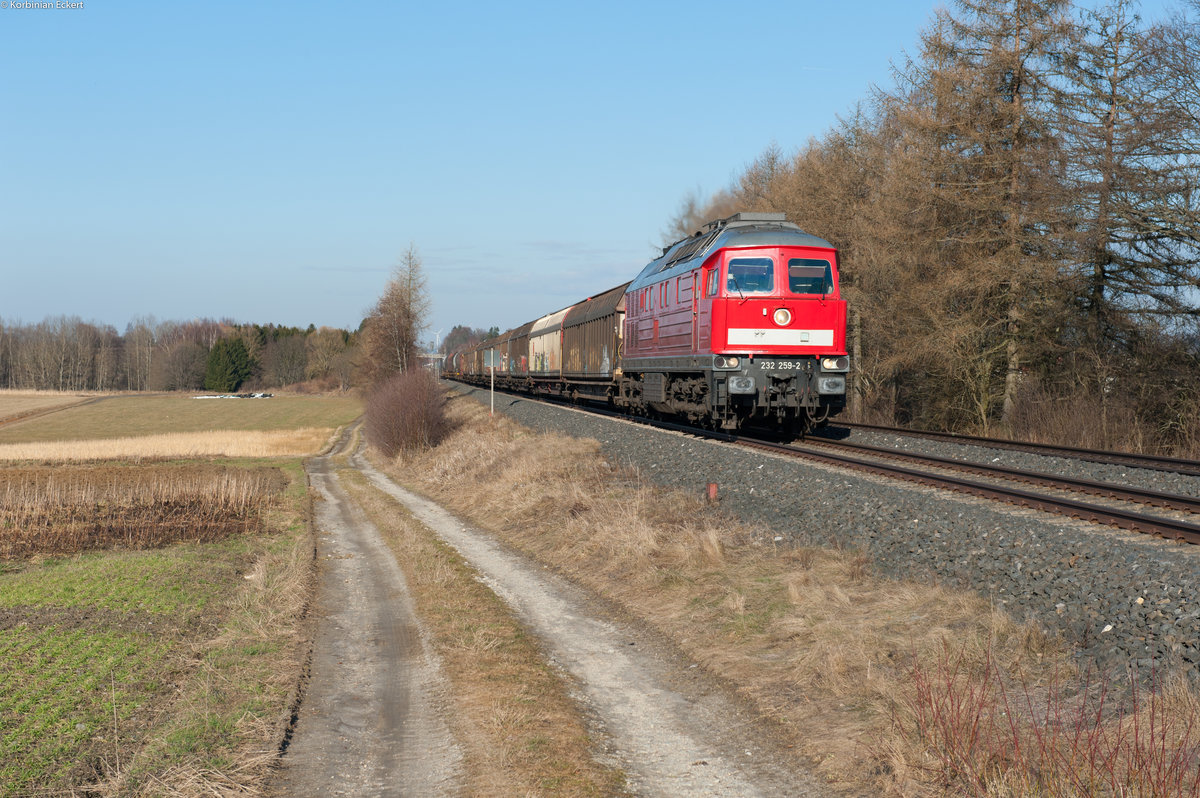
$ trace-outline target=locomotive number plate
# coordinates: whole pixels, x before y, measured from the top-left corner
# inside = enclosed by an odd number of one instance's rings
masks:
[[[764,370],[771,370],[786,371],[793,370],[800,371],[804,369],[804,361],[794,361],[784,360],[780,361],[761,359],[756,359],[754,362],[760,366]]]

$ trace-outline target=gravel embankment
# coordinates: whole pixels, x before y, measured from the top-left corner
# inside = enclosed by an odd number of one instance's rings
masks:
[[[910,579],[932,579],[980,591],[1019,619],[1035,618],[1106,668],[1136,663],[1143,677],[1166,664],[1182,666],[1194,680],[1200,678],[1200,548],[971,498],[748,451],[637,425],[497,394],[497,409],[530,428],[596,439],[611,462],[631,465],[656,483],[700,495],[707,482],[718,482],[724,510],[767,525],[783,543],[839,543],[869,550],[879,572]],[[960,446],[903,437],[907,446],[943,456],[965,456],[1101,480],[1143,484],[1162,490],[1200,495],[1200,479],[1100,465],[994,450],[962,455]],[[478,397],[487,402],[487,391],[477,391]]]

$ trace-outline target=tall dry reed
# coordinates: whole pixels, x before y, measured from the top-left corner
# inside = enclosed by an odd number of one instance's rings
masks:
[[[241,469],[216,466],[161,466],[49,467],[0,469],[0,559],[18,559],[40,554],[63,554],[88,549],[112,547],[145,548],[182,540],[209,541],[262,528],[264,511],[284,487],[285,479],[277,469]]]
[[[23,461],[84,462],[120,459],[135,460],[216,456],[237,457],[272,457],[301,456],[316,453],[326,444],[334,430],[326,428],[303,428],[291,430],[266,431],[260,430],[217,430],[204,432],[168,433],[133,437],[59,441],[47,441],[0,444],[0,461]]]

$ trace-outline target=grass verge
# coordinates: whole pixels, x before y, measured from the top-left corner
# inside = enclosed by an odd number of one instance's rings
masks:
[[[590,738],[560,675],[545,662],[536,642],[512,616],[504,602],[488,589],[454,551],[440,541],[395,501],[369,485],[357,471],[345,470],[338,473],[343,485],[382,533],[404,571],[416,608],[452,686],[455,736],[464,747],[469,795],[608,796],[619,792],[624,781],[621,772],[599,765],[592,759]]]

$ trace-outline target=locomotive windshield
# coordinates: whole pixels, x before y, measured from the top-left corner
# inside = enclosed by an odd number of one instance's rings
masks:
[[[774,264],[771,258],[740,258],[732,259],[728,262],[727,273],[727,290],[741,294],[762,293],[769,293],[773,291],[773,278]]]
[[[833,286],[831,264],[824,259],[794,258],[788,261],[788,274],[789,290],[796,294],[816,294],[825,295],[832,292]]]

